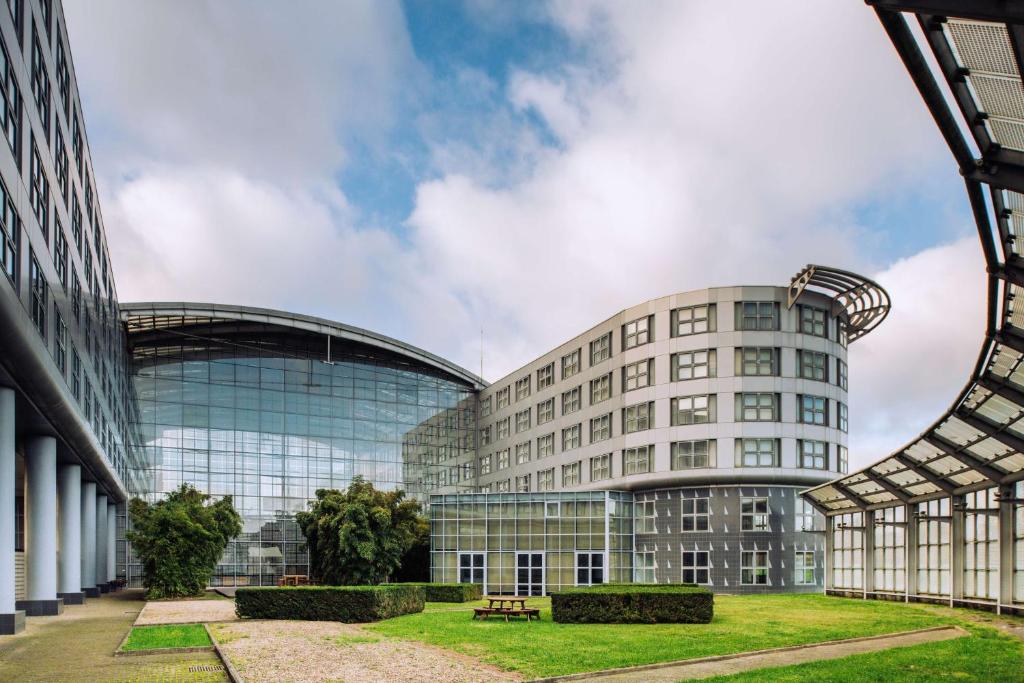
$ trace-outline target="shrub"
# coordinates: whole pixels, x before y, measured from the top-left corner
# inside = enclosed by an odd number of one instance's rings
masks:
[[[269,619],[319,620],[352,623],[376,621],[410,613],[422,612],[424,605],[424,592],[420,586],[388,584],[376,586],[304,586],[296,587],[238,588],[235,596],[237,616],[242,617]]]
[[[420,586],[424,589],[426,602],[438,602],[459,603],[478,600],[482,597],[482,588],[480,584],[470,583],[409,583],[400,585],[411,585]]]
[[[563,623],[710,623],[713,615],[713,594],[710,590],[690,584],[604,584],[599,586],[564,589],[551,593],[553,621]]]

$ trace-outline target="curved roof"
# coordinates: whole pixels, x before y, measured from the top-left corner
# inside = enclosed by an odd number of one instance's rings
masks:
[[[1024,95],[1021,76],[1024,63],[1024,7],[1000,0],[866,0],[876,12],[957,161],[973,212],[988,273],[987,326],[977,363],[967,383],[948,410],[913,441],[869,467],[804,492],[805,496],[827,514],[890,506],[998,486],[1002,497],[1013,495],[1007,486],[1024,479],[1024,226]],[[962,118],[958,121],[908,25],[904,11],[916,19]]]
[[[848,341],[852,342],[873,330],[887,317],[891,307],[890,298],[886,290],[872,280],[851,272],[834,268],[810,264],[792,278],[788,294],[788,308],[792,307],[802,293],[806,290],[818,291],[833,298],[831,315],[836,316],[840,313],[846,313]]]
[[[227,321],[236,321],[270,325],[323,335],[329,338],[359,343],[406,357],[441,371],[478,389],[486,388],[487,382],[465,369],[438,356],[395,339],[367,330],[317,317],[255,307],[205,303],[177,302],[134,302],[120,305],[122,319],[126,325],[129,336],[155,331]]]

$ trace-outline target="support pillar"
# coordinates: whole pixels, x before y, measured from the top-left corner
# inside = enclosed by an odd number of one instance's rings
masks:
[[[58,597],[63,599],[65,605],[85,603],[85,595],[82,591],[81,572],[82,561],[81,556],[81,466],[74,464],[60,465],[58,473],[59,537],[59,562]]]
[[[823,566],[824,566],[824,591],[826,595],[833,589],[832,562],[832,554],[834,546],[834,517],[826,514],[825,521],[825,546]]]
[[[107,556],[106,560],[108,585],[112,588],[117,577],[116,568],[116,536],[117,514],[117,505],[114,503],[108,503],[107,514],[107,545],[106,543]]]
[[[1001,613],[1002,606],[1008,606],[1013,604],[1014,577],[1014,502],[1008,502],[1014,498],[1014,485],[999,486],[999,498],[1003,499],[998,503],[999,549],[999,578],[1000,582],[997,606],[997,612]]]
[[[50,436],[34,436],[27,439],[25,449],[25,473],[26,485],[25,508],[26,562],[26,599],[17,603],[18,607],[25,610],[27,616],[48,616],[63,613],[63,600],[57,597],[57,520],[56,439]]]
[[[98,589],[103,593],[109,592],[109,586],[107,574],[107,516],[108,499],[106,494],[97,494],[95,501],[96,511],[96,533],[95,570],[95,582]]]
[[[25,612],[16,609],[15,574],[16,518],[15,431],[15,394],[13,390],[5,387],[0,387],[0,634],[14,634],[24,630]]]
[[[963,599],[964,557],[965,522],[965,510],[966,500],[964,495],[955,495],[951,497],[950,552],[950,606],[954,605],[956,601]]]
[[[905,549],[906,553],[905,560],[905,600],[909,602],[910,597],[918,594],[918,572],[919,522],[916,516],[916,506],[908,503],[905,507],[905,519],[907,524],[905,538]]]
[[[864,527],[862,540],[863,556],[863,575],[862,586],[864,598],[871,597],[874,592],[875,538],[875,518],[874,511],[865,509],[862,512]]]
[[[82,522],[81,545],[81,576],[82,590],[89,597],[100,597],[100,592],[96,585],[96,490],[96,483],[84,481],[82,485],[81,500],[81,518]]]

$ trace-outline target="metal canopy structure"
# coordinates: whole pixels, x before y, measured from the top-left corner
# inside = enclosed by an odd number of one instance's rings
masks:
[[[1024,90],[1021,79],[1024,62],[1024,5],[994,0],[971,0],[966,2],[867,0],[874,8],[957,161],[973,211],[988,272],[987,327],[979,357],[970,379],[946,413],[909,444],[869,467],[805,492],[805,496],[825,514],[874,509],[1011,484],[1024,479],[1024,224]],[[961,117],[959,122],[908,23],[908,17],[918,23]]]
[[[833,298],[831,315],[835,317],[845,317],[846,321],[847,338],[850,343],[863,336],[878,326],[888,314],[891,306],[889,295],[882,287],[872,280],[848,271],[817,265],[808,265],[793,278],[789,286],[787,307],[791,308],[806,289],[823,293]]]

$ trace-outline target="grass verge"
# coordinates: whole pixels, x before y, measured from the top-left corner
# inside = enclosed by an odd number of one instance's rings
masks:
[[[132,628],[131,633],[123,646],[122,650],[131,651],[174,648],[197,647],[211,646],[212,644],[206,631],[202,624],[176,624],[172,625],[139,626]]]

